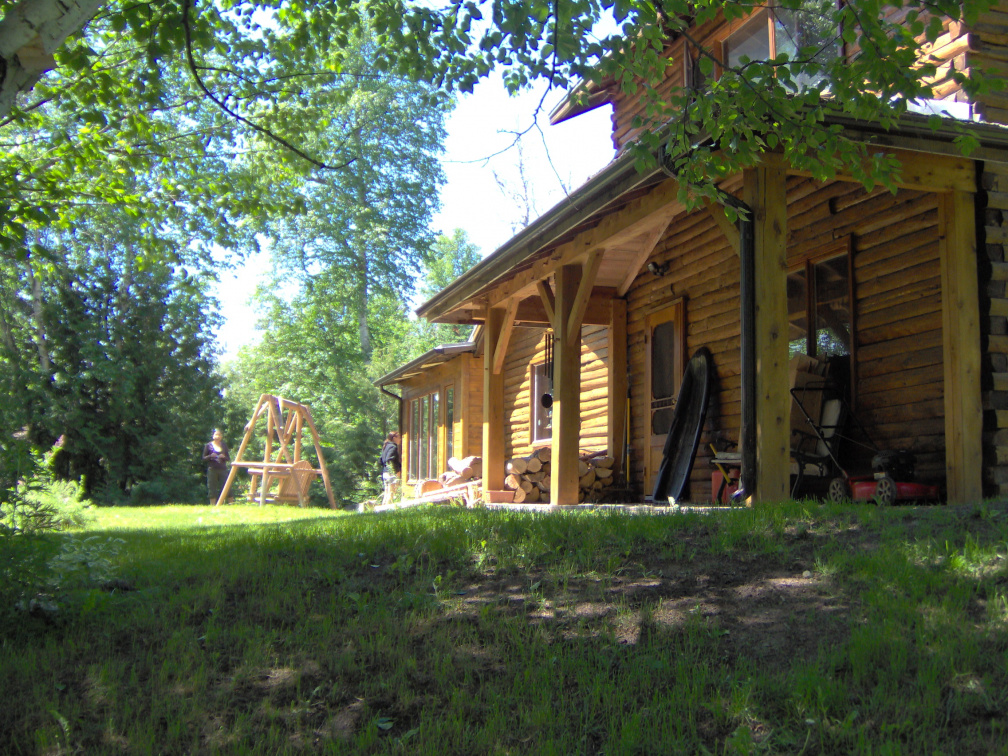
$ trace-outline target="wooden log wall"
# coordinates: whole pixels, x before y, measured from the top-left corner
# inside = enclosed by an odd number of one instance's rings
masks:
[[[654,125],[654,121],[663,122],[668,119],[650,111],[645,98],[645,88],[638,87],[632,94],[618,90],[613,94],[612,131],[613,148],[618,152],[625,145],[639,135],[643,129]],[[684,77],[683,54],[684,44],[679,40],[666,51],[666,56],[675,62],[669,72],[669,77],[658,87],[656,93],[664,98],[674,88],[682,88]]]
[[[460,457],[482,454],[482,399],[483,391],[482,360],[468,353],[461,353],[443,364],[430,368],[421,374],[404,379],[401,383],[404,408],[403,446],[402,450],[404,465],[408,463],[411,444],[415,443],[410,425],[411,421],[410,402],[419,397],[427,395],[434,391],[439,391],[439,423],[445,420],[445,390],[449,385],[455,388],[455,414],[454,421],[455,455]],[[439,447],[439,455],[444,456],[446,450]]]
[[[970,30],[971,49],[967,52],[967,61],[969,65],[976,65],[983,69],[988,77],[1008,78],[1008,3],[1003,1],[994,8],[979,15],[978,21]],[[1004,124],[1008,122],[1008,91],[988,92],[979,98],[979,109],[985,120]]]
[[[788,192],[789,260],[799,261],[835,240],[850,236],[853,251],[857,353],[856,417],[865,425],[876,444],[883,448],[909,449],[917,455],[917,478],[933,482],[943,480],[945,472],[943,351],[937,196],[903,189],[894,196],[882,188],[867,194],[859,184],[835,182],[819,188],[812,179],[791,178]]]
[[[460,387],[460,397],[462,391],[466,391],[467,397],[467,404],[456,409],[456,420],[460,425],[457,431],[460,440],[465,433],[466,444],[464,448],[465,454],[482,455],[483,389],[482,357],[470,355],[463,355],[462,373],[463,377]]]
[[[531,396],[530,365],[544,362],[546,329],[519,327],[512,336],[504,368],[505,458],[527,457],[535,450],[530,441],[531,402],[540,398]],[[600,451],[606,449],[608,421],[607,413],[608,391],[608,328],[604,326],[586,326],[581,329],[581,429],[579,445],[582,451]]]
[[[714,398],[710,406],[690,484],[689,498],[699,502],[710,498],[709,443],[722,437],[738,441],[740,420],[739,293],[739,265],[737,256],[707,210],[689,214],[683,213],[673,219],[665,236],[658,244],[651,259],[669,264],[668,275],[657,277],[643,270],[628,292],[628,365],[630,376],[631,408],[630,428],[631,438],[630,464],[631,476],[641,494],[649,494],[646,469],[650,440],[650,402],[648,398],[646,324],[647,314],[667,307],[680,297],[686,297],[687,357],[704,344],[711,350],[715,367]]]
[[[958,83],[948,80],[943,81],[951,71],[967,72],[969,47],[972,42],[963,22],[953,22],[947,18],[943,18],[942,33],[932,42],[928,42],[924,33],[918,36],[916,41],[920,46],[920,59],[937,64],[937,70],[934,76],[924,80],[936,85],[934,95],[935,99],[946,99],[958,101],[967,99]],[[903,24],[911,7],[896,8],[887,8],[886,21],[895,24]],[[932,16],[923,8],[913,8],[921,12],[918,19],[926,25]],[[855,57],[861,51],[855,46],[850,46],[846,51],[848,59]]]
[[[988,346],[982,353],[982,395],[984,411],[983,436],[983,487],[985,496],[1008,497],[1008,166],[987,164],[982,177],[982,186],[985,191],[982,221],[979,237],[981,340]]]
[[[937,197],[931,194],[901,189],[895,196],[881,190],[867,194],[858,184],[839,182],[821,185],[811,179],[792,177],[788,180],[788,260],[796,264],[848,235],[853,246],[858,377],[856,414],[882,448],[909,448],[917,454],[919,478],[940,481],[945,473],[940,271],[938,255]],[[741,410],[739,340],[739,266],[737,256],[715,224],[709,210],[677,215],[650,259],[669,264],[669,273],[661,279],[643,270],[628,292],[628,355],[631,391],[631,471],[640,489],[646,488],[645,457],[649,442],[649,407],[646,377],[647,353],[645,321],[648,313],[664,308],[681,295],[686,298],[687,356],[703,345],[711,349],[715,367],[714,391],[691,480],[690,499],[702,502],[710,497],[709,443],[724,439],[738,442]],[[1008,334],[1005,338],[1006,407],[1008,411]],[[1008,431],[1005,432],[1006,460],[1008,466]]]

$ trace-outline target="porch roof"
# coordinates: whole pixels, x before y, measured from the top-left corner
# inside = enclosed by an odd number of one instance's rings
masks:
[[[586,246],[575,253],[585,254],[601,245],[606,255],[596,279],[596,287],[608,288],[622,296],[621,285],[640,270],[645,261],[635,251],[658,229],[664,229],[674,213],[682,208],[676,203],[677,183],[659,168],[640,174],[630,156],[624,152],[564,199],[490,255],[417,308],[416,314],[433,322],[480,323],[484,317],[478,305],[494,289],[524,273],[527,279],[546,278],[549,260],[562,265],[558,247],[595,228],[594,247]],[[898,128],[888,130],[875,123],[833,116],[826,125],[840,125],[850,137],[883,148],[963,158],[954,141],[966,131],[980,143],[967,159],[1008,163],[1008,126],[947,117],[936,124],[934,114],[907,113],[900,119]],[[602,228],[604,218],[623,208],[634,209],[632,222],[617,230]],[[652,191],[664,182],[661,191]]]
[[[474,328],[473,340],[454,344],[442,345],[437,346],[415,359],[380,378],[374,382],[375,386],[381,387],[401,382],[413,376],[418,375],[435,366],[445,363],[457,355],[465,353],[476,353],[478,346],[478,342]]]

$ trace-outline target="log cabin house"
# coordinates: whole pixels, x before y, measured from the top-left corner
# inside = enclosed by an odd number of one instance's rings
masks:
[[[611,105],[616,159],[574,193],[419,308],[417,314],[434,322],[479,324],[479,341],[425,356],[378,382],[403,386],[402,425],[410,478],[434,477],[449,454],[481,453],[485,490],[501,489],[507,461],[549,444],[553,456],[550,502],[576,504],[578,453],[602,449],[626,467],[632,487],[642,496],[653,486],[671,410],[688,354],[705,345],[713,355],[717,377],[691,482],[690,500],[710,500],[709,442],[735,442],[743,452],[743,482],[754,501],[779,501],[789,496],[789,360],[796,352],[822,356],[822,350],[845,359],[855,413],[881,447],[914,451],[919,479],[941,483],[950,502],[1008,494],[1008,128],[1008,95],[992,94],[982,102],[968,102],[954,86],[944,90],[940,113],[967,125],[981,146],[967,158],[957,153],[952,126],[931,127],[927,113],[907,115],[896,129],[884,131],[869,123],[835,122],[848,133],[899,159],[903,167],[898,192],[867,191],[849,175],[819,182],[772,155],[721,185],[753,212],[749,223],[729,224],[720,206],[688,211],[677,202],[677,182],[659,169],[641,175],[622,150],[634,137],[640,98],[604,82],[587,86],[588,96],[566,102],[552,114],[556,122],[601,105]],[[978,60],[995,71],[1008,72],[1008,8],[1003,3],[970,29],[954,23],[928,52],[960,70]],[[774,21],[765,8],[742,21],[709,23],[691,35],[728,50],[742,44],[772,49]],[[552,365],[552,407],[548,418],[538,397],[546,390],[547,366]],[[690,62],[683,40],[672,39],[667,53]],[[823,329],[833,335],[825,345],[816,337]]]

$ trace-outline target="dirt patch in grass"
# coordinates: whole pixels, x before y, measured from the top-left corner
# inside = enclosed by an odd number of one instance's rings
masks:
[[[734,556],[702,556],[671,562],[656,554],[650,563],[636,566],[637,575],[619,576],[606,580],[571,578],[559,583],[550,571],[536,571],[507,578],[492,578],[467,584],[457,613],[475,615],[483,605],[491,605],[498,611],[527,617],[530,622],[548,624],[561,634],[574,628],[591,635],[593,625],[614,627],[618,642],[629,644],[639,642],[642,623],[671,631],[699,618],[713,641],[722,645],[726,654],[750,656],[760,663],[784,666],[800,659],[814,657],[823,645],[842,642],[849,635],[849,599],[827,578],[814,572],[815,545],[809,540],[789,549],[789,564],[783,566],[774,560]]]

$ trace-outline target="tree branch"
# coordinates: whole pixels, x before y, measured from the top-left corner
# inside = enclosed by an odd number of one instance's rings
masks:
[[[183,0],[183,14],[182,18],[185,40],[185,50],[187,63],[194,80],[199,89],[215,104],[223,111],[240,123],[244,124],[269,139],[282,146],[316,167],[325,170],[342,170],[352,163],[354,159],[338,165],[330,165],[318,160],[307,154],[283,138],[264,127],[244,117],[232,110],[212,93],[203,81],[199,74],[192,47],[192,34],[190,12],[195,0]]]

